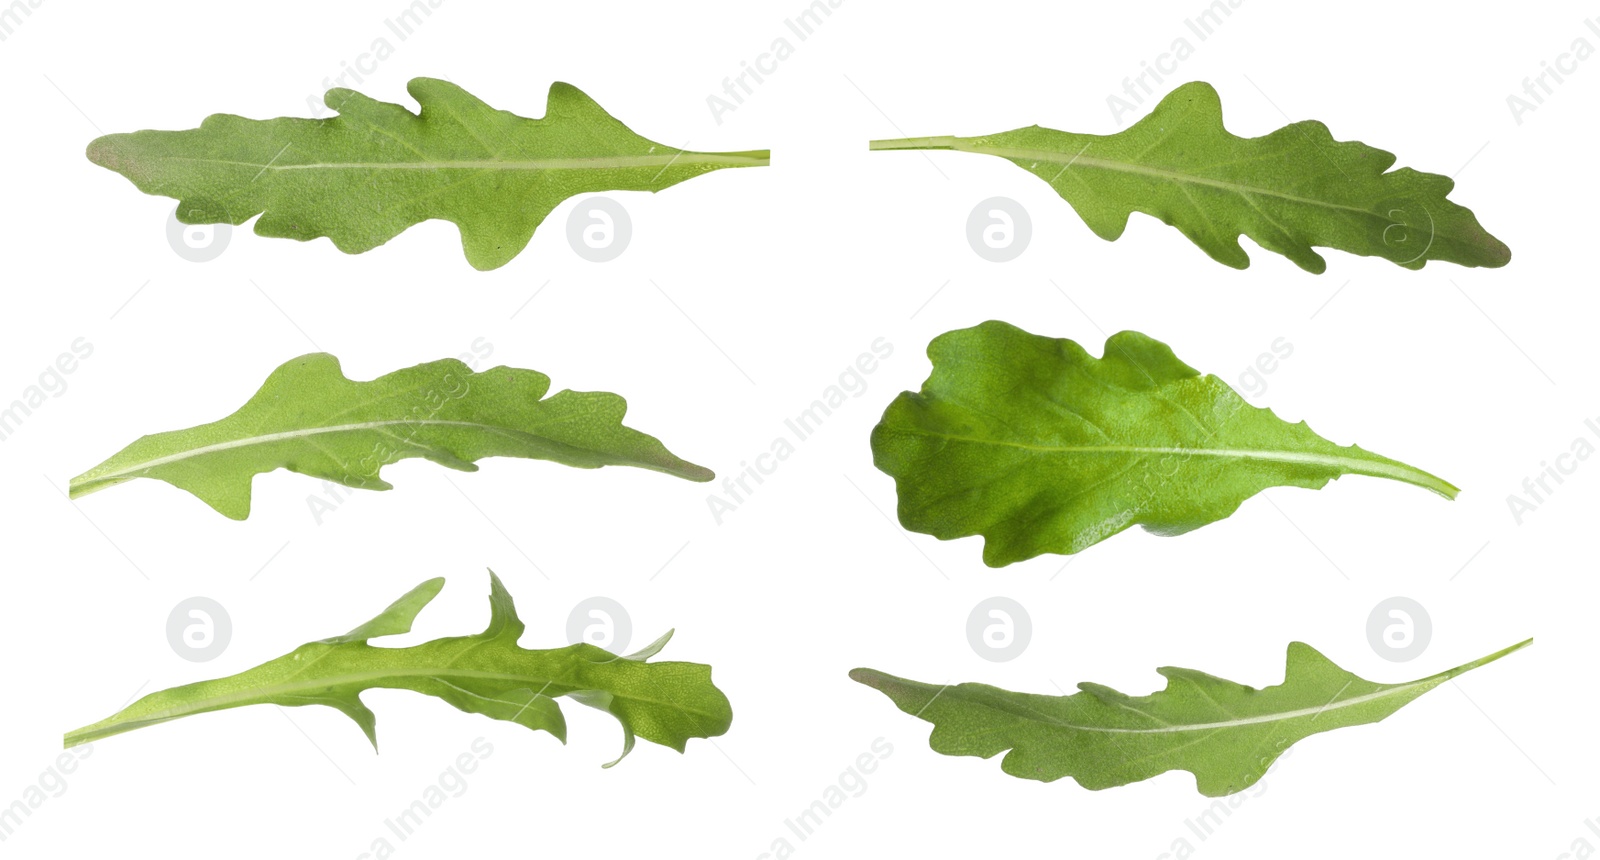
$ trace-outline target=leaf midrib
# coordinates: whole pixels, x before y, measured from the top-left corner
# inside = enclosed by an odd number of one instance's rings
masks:
[[[988,146],[972,143],[970,139],[950,137],[923,139],[938,144],[925,147],[930,149],[943,148],[970,153],[991,155],[1008,159],[1023,159],[1065,165],[1057,178],[1072,167],[1081,166],[1150,177],[1185,184],[1197,185],[1226,191],[1245,197],[1252,195],[1273,197],[1294,203],[1320,208],[1346,211],[1373,218],[1385,218],[1382,214],[1365,208],[1305,197],[1274,189],[1223,180],[1151,166],[1142,163],[1054,151],[1012,147]]]
[[[558,684],[554,681],[521,674],[459,669],[433,670],[408,669],[362,672],[248,689],[160,710],[126,721],[119,721],[113,716],[104,728],[117,728],[117,733],[169,721],[197,713],[272,701],[273,697],[286,696],[356,684],[360,686],[356,694],[373,688],[412,689],[408,687],[371,683],[383,680],[413,678],[420,680],[454,678],[488,679],[515,682],[542,683],[541,695],[552,686],[563,687],[563,692],[547,697],[552,699],[576,691],[595,688]],[[661,706],[708,719],[717,719],[720,715],[679,703],[621,693],[611,690],[601,690],[621,700]]]
[[[1128,728],[1085,726],[1061,721],[1031,708],[1025,709],[1036,716],[1020,714],[990,702],[958,697],[958,701],[1070,729],[1111,733],[1140,734],[1159,734],[1218,729],[1282,721],[1349,707],[1422,687],[1426,691],[1466,673],[1494,662],[1531,644],[1531,638],[1448,670],[1410,682],[1393,685],[1383,685],[1381,689],[1345,700],[1337,700],[1337,695],[1325,705],[1206,723],[1168,725],[1158,728],[1132,729]],[[1360,679],[1345,673],[1353,682]],[[937,724],[936,718],[923,718]],[[932,699],[922,709],[932,704]]]
[[[920,435],[949,441],[1020,449],[1044,454],[1171,455],[1209,457],[1223,459],[1245,459],[1329,466],[1346,473],[1393,479],[1420,486],[1453,498],[1457,491],[1455,487],[1424,471],[1396,462],[1369,460],[1346,456],[1266,449],[1197,448],[1119,445],[1073,446],[1051,446],[930,432],[923,430],[909,430]]]
[[[178,156],[167,156],[166,160],[256,168],[264,172],[313,169],[340,170],[512,170],[614,169],[640,167],[666,167],[675,163],[729,166],[767,166],[771,160],[764,150],[747,153],[698,153],[686,152],[638,155],[514,160],[492,159],[470,159],[442,161],[346,162],[320,162],[300,164],[261,163],[235,160]]]
[[[93,476],[76,487],[79,496],[91,485],[113,482],[125,477],[136,477],[145,472],[168,464],[224,451],[330,433],[357,432],[397,425],[460,426],[517,438],[524,437],[547,439],[534,433],[474,422],[433,419],[392,419],[294,430],[235,439],[191,449],[155,458],[115,471]]]
[[[1037,711],[1031,711],[1031,715],[1022,715],[1027,719],[1070,730],[1120,734],[1162,734],[1225,729],[1251,725],[1285,721],[1308,716],[1315,717],[1321,714],[1377,700],[1420,687],[1431,688],[1441,682],[1443,678],[1432,677],[1405,684],[1398,685],[1325,705],[1206,723],[1173,724],[1152,728],[1136,728],[1089,726],[1061,721]],[[1006,708],[995,708],[987,703],[979,703],[987,707],[1014,713]]]

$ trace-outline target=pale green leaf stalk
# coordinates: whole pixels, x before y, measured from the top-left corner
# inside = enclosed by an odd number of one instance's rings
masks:
[[[870,436],[875,465],[896,480],[899,521],[908,529],[946,539],[983,535],[985,563],[996,568],[1045,553],[1073,554],[1136,524],[1158,535],[1178,535],[1229,516],[1248,498],[1273,485],[1318,489],[1342,475],[1357,474],[1403,481],[1454,499],[1458,488],[1430,474],[1355,446],[1339,446],[1315,434],[1304,422],[1292,424],[1246,401],[1218,377],[1201,374],[1178,359],[1166,345],[1137,332],[1125,331],[1107,339],[1103,358],[1095,359],[1074,341],[1036,336],[1003,322],[993,321],[937,336],[927,347],[934,369],[919,392],[902,392],[889,406]]]
[[[416,615],[442,590],[442,577],[423,582],[371,620],[344,635],[307,643],[290,653],[239,674],[151,693],[105,720],[65,733],[66,748],[204,712],[260,704],[290,707],[322,705],[337,709],[357,723],[376,749],[375,715],[360,699],[361,692],[378,688],[410,690],[441,699],[459,709],[547,732],[566,743],[566,722],[556,699],[564,696],[614,715],[624,731],[624,757],[634,746],[635,736],[683,752],[689,739],[717,737],[728,730],[733,715],[727,697],[711,683],[711,666],[681,662],[646,663],[669,641],[671,631],[641,651],[623,658],[586,642],[549,650],[527,650],[516,644],[525,629],[505,588],[491,570],[490,622],[482,634],[438,639],[406,648],[373,647],[367,640],[409,632]]]
[[[1070,776],[1086,789],[1099,790],[1145,780],[1172,770],[1190,771],[1202,796],[1226,796],[1254,786],[1289,746],[1316,733],[1380,721],[1438,685],[1531,644],[1531,639],[1448,671],[1408,683],[1384,684],[1367,681],[1339,667],[1306,643],[1289,645],[1284,683],[1260,690],[1190,669],[1167,667],[1156,670],[1168,680],[1164,690],[1136,698],[1095,683],[1080,683],[1077,694],[1059,696],[1018,693],[982,684],[937,685],[905,680],[871,669],[854,669],[850,677],[885,694],[900,710],[933,724],[929,746],[938,753],[988,758],[1005,751],[1001,769],[1011,776],[1048,782]]]
[[[1500,267],[1510,260],[1510,249],[1482,228],[1471,211],[1446,199],[1455,185],[1451,178],[1404,168],[1392,171],[1395,155],[1356,141],[1336,141],[1321,121],[1299,121],[1258,138],[1237,137],[1223,128],[1220,99],[1209,83],[1193,82],[1177,87],[1144,118],[1123,131],[1108,135],[1078,134],[1034,126],[980,137],[926,137],[871,141],[872,150],[950,150],[1002,157],[1043,179],[1072,206],[1095,234],[1108,241],[1121,237],[1131,212],[1143,212],[1177,228],[1214,260],[1242,270],[1250,261],[1237,239],[1242,234],[1313,274],[1325,271],[1326,264],[1313,245],[1385,259],[1407,268],[1420,270],[1431,259],[1467,266]]]
[[[359,489],[386,490],[393,486],[379,476],[383,465],[417,456],[459,471],[476,471],[478,458],[500,456],[547,460],[581,468],[626,465],[662,472],[697,482],[712,481],[712,471],[678,458],[653,437],[622,425],[626,401],[613,393],[562,391],[547,398],[551,380],[537,371],[499,367],[476,373],[456,358],[425,363],[365,382],[346,379],[335,356],[316,352],[280,365],[242,408],[222,420],[188,429],[147,435],[69,483],[69,496],[76,498],[134,478],[156,478],[188,491],[231,519],[245,519],[250,513],[252,476],[281,468]]]
[[[416,77],[407,89],[420,106],[419,113],[342,88],[327,91],[324,102],[339,115],[329,118],[252,120],[222,113],[208,117],[197,130],[145,131],[99,137],[87,147],[89,160],[124,175],[143,192],[178,199],[177,219],[186,224],[242,223],[259,214],[254,231],[261,236],[307,240],[326,236],[344,253],[362,253],[383,244],[416,223],[439,218],[457,224],[468,263],[481,271],[501,267],[523,250],[542,221],[564,200],[578,194],[615,190],[657,191],[717,169],[768,165],[769,151],[707,153],[676,149],[640,137],[569,83],[552,84],[544,117],[536,120],[497,110],[448,81]]]

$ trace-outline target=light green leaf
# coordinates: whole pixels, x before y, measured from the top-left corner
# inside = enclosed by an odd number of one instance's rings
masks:
[[[1387,173],[1396,156],[1357,141],[1335,141],[1324,123],[1300,121],[1258,138],[1240,138],[1223,129],[1219,96],[1209,84],[1193,81],[1176,88],[1141,121],[1112,135],[1075,134],[1036,126],[980,137],[929,137],[872,141],[871,150],[955,150],[1003,157],[1043,179],[1071,204],[1095,234],[1109,241],[1120,237],[1132,212],[1143,212],[1174,226],[1212,258],[1233,268],[1246,269],[1250,260],[1237,241],[1240,233],[1312,273],[1323,273],[1326,261],[1312,249],[1315,245],[1388,260],[1415,270],[1433,259],[1469,266],[1501,267],[1510,260],[1510,250],[1481,227],[1471,211],[1445,198],[1455,186],[1451,178],[1404,168]]]
[[[408,632],[415,615],[441,590],[442,578],[426,581],[352,633],[305,644],[288,654],[233,676],[181,686],[148,695],[109,718],[65,734],[67,748],[195,714],[257,704],[286,706],[323,705],[341,710],[358,724],[376,748],[375,716],[360,700],[361,692],[378,688],[411,690],[441,699],[461,710],[549,732],[565,743],[566,725],[556,698],[567,696],[612,714],[624,728],[626,756],[636,736],[683,752],[689,739],[715,737],[728,731],[732,717],[729,701],[710,681],[711,666],[679,662],[655,663],[620,657],[586,642],[549,650],[526,650],[516,644],[524,630],[509,594],[491,570],[491,621],[479,635],[443,638],[406,648],[372,647],[367,639]]]
[[[546,399],[550,378],[537,371],[499,367],[477,373],[455,358],[429,362],[361,383],[344,378],[337,358],[320,352],[293,359],[275,370],[252,399],[226,419],[188,429],[147,435],[69,483],[73,499],[134,478],[156,478],[188,491],[231,519],[245,519],[249,513],[253,475],[282,468],[360,489],[387,490],[392,486],[379,476],[383,466],[404,458],[420,457],[459,471],[476,471],[473,461],[493,455],[548,460],[582,468],[627,464],[701,482],[712,480],[713,472],[674,456],[655,438],[621,425],[627,403],[614,393],[562,391]]]
[[[929,744],[937,753],[988,758],[1007,750],[1001,769],[1012,776],[1048,782],[1070,776],[1086,789],[1099,790],[1145,780],[1171,770],[1190,771],[1201,794],[1214,797],[1236,793],[1254,785],[1289,746],[1308,736],[1333,729],[1376,722],[1440,684],[1528,645],[1531,639],[1449,671],[1407,683],[1381,685],[1345,671],[1304,642],[1289,645],[1284,683],[1260,690],[1190,669],[1167,667],[1156,670],[1169,681],[1164,690],[1136,698],[1097,684],[1081,683],[1077,694],[1062,696],[1017,693],[982,684],[937,685],[905,680],[870,669],[854,669],[850,677],[885,694],[899,709],[934,725]]]
[[[899,521],[908,529],[944,539],[983,535],[985,563],[996,568],[1045,553],[1072,554],[1136,524],[1159,535],[1176,535],[1230,516],[1245,499],[1268,487],[1284,485],[1315,489],[1347,473],[1403,480],[1453,499],[1458,489],[1428,473],[1353,446],[1340,447],[1316,435],[1304,422],[1292,424],[1248,403],[1216,376],[1204,376],[1178,359],[1166,345],[1133,331],[1110,336],[1102,359],[1094,359],[1076,342],[1033,335],[1003,322],[991,321],[936,337],[927,348],[934,369],[919,393],[903,392],[891,403],[870,436],[875,465],[896,480]]]
[[[324,102],[340,115],[323,119],[280,118],[261,121],[223,114],[209,116],[198,129],[108,135],[91,142],[87,155],[97,164],[123,174],[143,192],[178,199],[177,220],[187,224],[242,223],[259,214],[258,235],[305,240],[326,236],[345,253],[362,253],[383,244],[412,225],[434,218],[457,224],[468,261],[480,271],[501,267],[526,247],[539,223],[567,197],[608,190],[656,191],[720,168],[768,165],[769,151],[706,153],[675,149],[638,136],[571,84],[552,84],[545,116],[537,121],[495,109],[447,81],[416,77],[407,87],[422,109],[419,114],[342,88],[327,91]]]

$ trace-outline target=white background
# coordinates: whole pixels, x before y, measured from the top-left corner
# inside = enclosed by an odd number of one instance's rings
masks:
[[[604,714],[568,705],[570,744],[404,692],[371,692],[383,754],[333,710],[256,707],[197,717],[104,740],[0,847],[12,856],[113,856],[145,846],[212,855],[356,857],[387,835],[399,856],[534,855],[756,857],[786,836],[799,856],[988,855],[1158,857],[1184,837],[1197,857],[1562,856],[1600,814],[1594,723],[1595,518],[1600,462],[1586,462],[1518,525],[1506,501],[1597,419],[1593,271],[1597,60],[1588,60],[1517,123],[1506,99],[1582,36],[1594,4],[1244,3],[1203,43],[1184,26],[1205,4],[991,3],[970,11],[847,0],[803,43],[783,26],[803,3],[489,4],[447,0],[403,43],[384,26],[404,3],[44,3],[0,44],[8,112],[2,182],[7,294],[0,401],[16,398],[79,336],[95,351],[0,448],[8,578],[0,613],[6,677],[0,806],[22,797],[56,761],[62,732],[110,714],[134,694],[237,671],[356,625],[426,577],[449,583],[402,644],[481,629],[490,566],[519,601],[529,648],[564,645],[567,612],[590,595],[610,595],[630,611],[636,646],[675,626],[665,657],[710,663],[735,708],[731,733],[680,754],[646,743],[611,771],[620,733]],[[893,482],[872,467],[867,434],[894,393],[921,385],[931,336],[993,317],[1088,345],[1129,327],[1171,343],[1181,359],[1233,382],[1280,337],[1294,350],[1248,397],[1314,429],[1429,469],[1464,488],[1455,503],[1398,483],[1351,477],[1321,491],[1269,490],[1227,520],[1175,539],[1129,531],[1080,555],[985,569],[978,538],[942,543],[892,524]],[[172,200],[146,196],[82,156],[97,133],[194,126],[208,113],[310,116],[307,100],[381,36],[395,48],[358,89],[406,105],[409,77],[446,76],[497,107],[538,117],[551,81],[571,81],[644,136],[701,150],[773,149],[772,168],[721,171],[656,194],[614,194],[633,216],[634,242],[614,263],[586,263],[567,244],[565,203],[511,264],[486,274],[467,266],[453,226],[432,221],[360,257],[235,230],[223,255],[203,265],[180,258],[163,235]],[[322,349],[358,380],[492,343],[491,362],[547,371],[556,386],[623,393],[632,424],[724,476],[738,472],[878,337],[895,347],[869,383],[720,526],[707,511],[708,486],[647,472],[496,459],[465,475],[413,459],[385,469],[396,491],[356,495],[317,523],[307,508],[318,482],[282,471],[256,479],[253,517],[234,523],[169,485],[141,480],[69,504],[65,482],[140,435],[222,418],[285,359]],[[1515,252],[1500,271],[1432,264],[1420,272],[1332,251],[1321,277],[1254,247],[1248,271],[1223,268],[1155,219],[1136,215],[1120,242],[1099,241],[1045,184],[1003,160],[953,153],[868,153],[868,138],[994,132],[1028,124],[1111,133],[1147,110],[1114,121],[1106,98],[1183,35],[1195,51],[1159,89],[1198,78],[1218,87],[1230,130],[1253,136],[1310,117],[1426,171],[1460,175],[1454,195]],[[1185,825],[1208,807],[1185,772],[1100,792],[1005,777],[996,761],[933,754],[923,724],[845,676],[855,665],[934,682],[976,680],[1046,694],[1091,680],[1140,695],[1161,686],[1155,667],[1182,664],[1260,687],[1281,680],[1286,643],[1303,639],[1365,678],[1398,682],[1440,671],[1534,635],[1534,646],[1430,693],[1383,723],[1306,739],[1202,841]],[[986,263],[965,242],[965,220],[976,201],[1010,196],[1032,213],[1034,242],[1014,263]],[[1033,618],[1032,644],[1010,663],[981,660],[965,639],[968,611],[993,594],[1020,600]],[[227,651],[209,664],[181,660],[165,640],[168,611],[195,594],[223,603],[235,628]],[[1396,665],[1368,645],[1368,611],[1395,594],[1421,601],[1435,628],[1422,656]],[[494,751],[407,842],[382,823],[413,802],[480,736]],[[894,752],[807,842],[785,828],[881,736]],[[795,52],[719,125],[706,99],[783,35]]]

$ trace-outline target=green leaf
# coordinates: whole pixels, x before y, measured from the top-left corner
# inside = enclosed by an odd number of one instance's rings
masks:
[[[854,669],[850,677],[885,694],[899,709],[935,725],[929,743],[937,753],[988,758],[1008,750],[1001,767],[1008,775],[1047,782],[1070,776],[1086,789],[1097,790],[1141,781],[1175,769],[1191,772],[1201,795],[1217,797],[1242,791],[1258,781],[1287,747],[1308,736],[1338,728],[1377,722],[1444,682],[1531,644],[1531,639],[1451,670],[1409,683],[1383,684],[1364,680],[1342,669],[1304,642],[1289,645],[1284,683],[1260,690],[1190,669],[1167,667],[1156,670],[1169,681],[1164,690],[1136,698],[1097,684],[1081,682],[1078,694],[1055,696],[1012,692],[984,684],[935,685],[906,680],[869,669]]]
[[[477,373],[455,358],[425,363],[362,383],[345,378],[335,357],[321,352],[293,359],[275,370],[252,399],[226,419],[188,429],[147,435],[69,483],[74,498],[138,477],[156,478],[188,491],[231,519],[249,516],[252,476],[280,468],[362,489],[387,490],[392,486],[379,476],[384,464],[417,456],[459,471],[476,471],[475,460],[493,455],[549,460],[584,469],[626,464],[701,482],[713,479],[712,471],[676,457],[655,438],[621,425],[627,403],[617,394],[565,390],[545,399],[551,380],[537,371],[499,367]]]
[[[727,731],[733,718],[728,700],[710,681],[711,666],[680,662],[647,663],[642,656],[620,657],[586,642],[549,650],[526,650],[516,644],[525,628],[500,580],[490,571],[491,619],[483,634],[443,638],[405,648],[373,647],[368,639],[408,632],[416,615],[441,590],[442,578],[422,583],[372,620],[345,635],[308,643],[283,656],[233,676],[176,687],[150,694],[105,720],[66,733],[66,748],[195,714],[257,704],[288,706],[322,705],[338,709],[356,722],[376,748],[375,715],[360,701],[361,692],[378,688],[411,690],[441,699],[461,710],[549,732],[565,744],[566,724],[556,698],[567,696],[605,711],[617,719],[624,730],[625,756],[637,737],[683,752],[689,739],[719,736]],[[672,636],[670,632],[652,645],[651,656]]]
[[[1353,446],[1340,447],[1316,435],[1303,421],[1294,425],[1250,404],[1215,376],[1204,376],[1178,359],[1166,345],[1133,331],[1109,337],[1102,359],[1095,359],[1074,341],[1037,336],[993,320],[936,337],[927,348],[934,368],[919,393],[903,392],[892,402],[870,436],[875,465],[896,480],[899,521],[908,529],[944,539],[983,535],[985,563],[996,568],[1045,553],[1072,554],[1136,524],[1160,535],[1176,535],[1230,516],[1245,499],[1268,487],[1284,485],[1315,489],[1347,473],[1402,480],[1453,499],[1458,489],[1428,473]]]
[[[468,261],[480,271],[502,267],[525,247],[539,225],[566,197],[607,190],[656,191],[720,168],[768,165],[768,150],[706,154],[663,146],[634,133],[571,84],[552,84],[545,116],[537,121],[495,109],[451,83],[416,77],[407,87],[421,109],[419,115],[341,87],[327,91],[324,102],[340,115],[323,119],[280,118],[260,121],[223,114],[209,116],[198,129],[107,135],[89,144],[88,159],[129,178],[142,192],[178,198],[178,220],[187,224],[242,223],[260,214],[254,230],[258,235],[305,240],[326,236],[345,253],[362,253],[383,244],[412,225],[434,218],[457,224]]]
[[[1300,121],[1258,138],[1240,138],[1223,129],[1219,96],[1209,84],[1193,81],[1176,88],[1141,121],[1112,135],[1077,134],[1034,126],[982,137],[930,137],[872,141],[871,150],[955,150],[1003,157],[1043,179],[1074,207],[1095,234],[1108,241],[1121,237],[1131,212],[1143,212],[1174,226],[1216,261],[1241,270],[1250,264],[1237,239],[1240,233],[1312,273],[1323,273],[1326,261],[1311,248],[1320,245],[1364,256],[1379,256],[1412,270],[1433,259],[1469,266],[1500,267],[1510,260],[1510,250],[1481,227],[1471,211],[1445,198],[1455,186],[1451,178],[1404,168],[1386,173],[1396,160],[1393,154],[1355,141],[1335,141],[1324,123]]]

